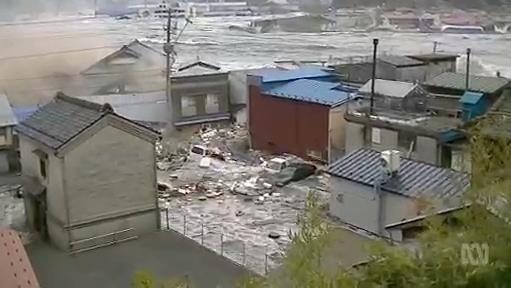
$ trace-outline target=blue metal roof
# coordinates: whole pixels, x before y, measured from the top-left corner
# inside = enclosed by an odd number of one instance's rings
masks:
[[[290,70],[286,70],[275,68],[265,68],[257,70],[251,72],[251,75],[260,76],[263,78],[262,83],[274,82],[289,81],[300,79],[305,79],[318,78],[331,77],[334,75],[329,72],[327,68],[320,66],[315,66],[309,65],[298,69]]]
[[[268,87],[268,89],[263,90],[263,93],[279,97],[295,100],[316,103],[326,105],[330,105],[341,104],[349,100],[350,93],[355,91],[336,83],[315,80],[307,79],[300,79],[275,87]]]
[[[400,169],[398,173],[381,186],[382,190],[414,198],[425,196],[440,199],[460,198],[468,188],[470,182],[468,174],[459,172],[449,169],[435,166],[427,163],[401,158]],[[328,169],[329,174],[366,185],[373,186],[381,173],[381,153],[371,149],[362,148],[353,152],[331,164]]]
[[[477,104],[484,96],[484,94],[483,93],[468,91],[466,91],[460,99],[460,102],[466,104]]]

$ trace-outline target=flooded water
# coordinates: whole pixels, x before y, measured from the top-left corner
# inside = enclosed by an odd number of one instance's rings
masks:
[[[377,32],[366,33],[344,32],[314,33],[284,33],[252,34],[241,31],[229,30],[229,26],[248,24],[249,18],[196,18],[187,27],[177,45],[178,62],[185,62],[198,58],[217,63],[228,69],[244,68],[271,64],[274,60],[327,59],[331,56],[336,57],[344,57],[370,54],[372,50],[372,38],[380,38],[380,52],[395,54],[432,52],[433,42],[438,41],[438,51],[463,54],[468,47],[472,49],[475,63],[473,73],[493,74],[499,70],[503,76],[511,77],[511,59],[508,55],[508,48],[511,43],[511,34],[491,35],[473,35]],[[160,49],[164,38],[163,19],[140,19],[118,20],[109,17],[71,22],[29,25],[23,27],[17,26],[0,27],[0,39],[8,39],[12,42],[29,40],[32,45],[23,45],[22,49],[0,49],[0,58],[63,50],[112,46],[124,44],[136,38],[141,39]],[[37,51],[30,51],[31,46],[38,47]],[[58,45],[51,44],[58,39]],[[36,45],[43,42],[46,45]],[[8,46],[15,47],[15,43]]]

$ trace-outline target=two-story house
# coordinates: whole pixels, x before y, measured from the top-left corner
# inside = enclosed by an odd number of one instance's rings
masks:
[[[169,103],[172,114],[172,122],[175,128],[181,129],[188,127],[196,127],[205,124],[212,124],[225,122],[230,120],[231,116],[229,102],[229,86],[228,73],[224,71],[218,66],[198,60],[198,61],[183,65],[174,72],[171,78],[171,100]]]
[[[139,235],[158,229],[160,220],[157,202],[157,194],[155,156],[155,142],[159,135],[150,129],[116,114],[109,104],[102,105],[70,97],[59,93],[52,102],[42,107],[17,126],[23,175],[26,181],[25,188],[25,207],[29,226],[61,249],[68,251],[78,251],[135,238]]]
[[[410,83],[377,79],[375,83],[375,92],[372,113],[370,107],[370,81],[361,88],[359,94],[363,97],[359,102],[351,104],[345,116],[347,122],[346,131],[346,149],[347,153],[351,152],[363,147],[367,147],[380,151],[391,149],[401,151],[404,157],[446,167],[451,167],[451,151],[450,143],[464,136],[456,130],[462,123],[459,119],[453,118],[436,116],[428,111],[429,96],[420,86]]]

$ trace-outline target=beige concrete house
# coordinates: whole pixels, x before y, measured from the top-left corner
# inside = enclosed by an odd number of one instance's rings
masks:
[[[66,96],[59,92],[53,101],[41,108],[17,127],[19,133],[22,174],[26,178],[25,193],[25,204],[29,226],[58,247],[67,251],[75,251],[97,247],[135,238],[144,233],[157,230],[159,226],[159,213],[157,205],[157,195],[154,147],[158,134],[152,130],[116,114],[109,104],[102,105]]]

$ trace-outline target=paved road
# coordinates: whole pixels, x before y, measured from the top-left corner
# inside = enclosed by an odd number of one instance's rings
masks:
[[[123,287],[129,287],[134,274],[138,271],[146,270],[151,272],[161,279],[188,276],[194,288],[229,287],[234,287],[236,281],[248,273],[244,268],[213,252],[201,246],[196,242],[171,231],[163,231],[143,236],[140,239],[71,256],[45,243],[39,242],[26,246],[28,254],[40,283],[41,287],[58,288]]]

